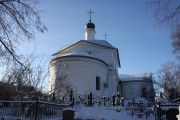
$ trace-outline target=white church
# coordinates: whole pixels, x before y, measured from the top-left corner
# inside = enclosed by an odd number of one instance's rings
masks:
[[[151,76],[146,75],[144,76],[143,74],[138,76],[136,75],[124,75],[118,74],[118,68],[121,67],[119,54],[118,49],[105,40],[99,40],[95,38],[96,31],[95,30],[95,24],[91,20],[91,10],[90,12],[90,18],[89,22],[85,26],[85,39],[77,42],[70,45],[66,46],[53,54],[53,58],[50,63],[49,67],[50,73],[50,86],[49,86],[51,93],[55,93],[56,97],[60,97],[61,95],[66,93],[70,89],[74,90],[77,94],[82,95],[87,95],[90,91],[96,96],[102,97],[103,96],[110,97],[114,94],[120,93],[125,99],[132,99],[132,97],[136,97],[140,96],[140,92],[143,86],[149,89],[153,88],[151,79],[143,79]]]

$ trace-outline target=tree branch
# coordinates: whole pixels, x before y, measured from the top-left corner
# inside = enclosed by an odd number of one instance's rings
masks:
[[[10,54],[16,62],[20,64],[21,66],[25,67],[23,63],[22,63],[16,58],[14,53],[10,50],[2,40],[2,38],[0,38],[0,41],[1,43],[4,47]]]

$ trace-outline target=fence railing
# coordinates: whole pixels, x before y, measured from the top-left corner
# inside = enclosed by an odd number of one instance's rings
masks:
[[[176,120],[176,112],[178,111],[179,103],[169,103],[163,104],[159,103],[155,105],[156,113],[157,114],[155,118],[157,120],[161,120],[165,119],[170,120],[175,120],[171,117],[175,117]],[[168,119],[169,117],[168,118],[169,114],[171,116],[170,119]]]
[[[69,107],[70,105],[70,103],[53,103],[41,101],[37,100],[38,101],[0,101],[0,119],[6,119],[23,120],[43,120],[57,118],[62,118],[62,113],[63,109]]]

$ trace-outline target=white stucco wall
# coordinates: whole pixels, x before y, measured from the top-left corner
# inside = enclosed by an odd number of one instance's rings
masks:
[[[76,44],[72,46],[67,48],[60,52],[62,54],[56,54],[55,57],[59,57],[63,54],[71,53],[79,51],[87,52],[92,56],[96,58],[100,59],[106,62],[107,64],[112,65],[112,67],[117,69],[119,67],[118,65],[118,61],[117,61],[118,59],[116,54],[118,54],[115,52],[118,52],[114,49],[110,49],[106,47],[100,46],[99,46],[92,44],[84,42],[79,43],[81,44]]]
[[[128,81],[120,83],[122,84],[122,94],[125,99],[133,100],[132,99],[134,98],[132,97],[137,98],[141,96],[142,88],[145,87],[146,87],[147,91],[152,88],[152,83],[150,82],[145,81],[147,82],[144,81],[129,81],[127,82]]]
[[[51,80],[50,78],[51,84],[50,89],[52,90],[58,87],[58,86],[55,85],[57,75],[67,74],[67,81],[71,84],[73,89],[76,89],[78,94],[81,95],[87,94],[90,90],[91,91],[97,96],[106,96],[109,94],[105,92],[108,90],[104,90],[103,83],[106,82],[107,82],[107,75],[108,69],[106,65],[102,62],[98,60],[84,57],[65,57],[63,58],[57,58],[52,61],[50,65],[50,72]],[[98,90],[96,90],[96,76],[100,77],[101,84],[101,88],[98,92]]]
[[[109,83],[108,90],[109,88],[108,92],[108,96],[111,96],[111,98],[113,94],[116,95],[117,93],[118,79],[117,74],[117,70],[115,69],[110,69],[108,73],[108,85]]]
[[[62,74],[67,74],[67,80],[70,84],[76,88],[78,93],[83,95],[90,91],[91,91],[97,95],[95,96],[103,96],[112,97],[112,93],[117,91],[117,89],[118,73],[117,73],[119,65],[118,51],[107,42],[102,40],[99,41],[97,40],[91,42],[87,42],[82,40],[74,44],[68,46],[60,50],[60,51],[53,55],[54,56],[54,60],[50,63],[50,68],[51,84],[50,89],[52,90],[58,87],[53,85],[57,85],[57,81],[56,79],[58,73],[61,77]],[[96,76],[100,77],[101,81],[101,87],[100,91],[96,91]],[[108,88],[104,88],[104,83],[108,83]],[[61,72],[56,72],[59,71]]]

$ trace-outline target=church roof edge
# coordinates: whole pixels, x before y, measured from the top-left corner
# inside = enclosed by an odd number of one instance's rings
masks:
[[[52,56],[53,56],[66,49],[70,48],[72,46],[77,44],[81,42],[84,42],[96,45],[104,47],[111,49],[115,49],[117,51],[117,55],[118,59],[119,67],[121,67],[119,56],[118,48],[116,48],[110,44],[110,43],[105,40],[81,40],[79,41],[74,43],[66,46],[53,54]]]
[[[81,40],[79,41],[74,43],[66,46],[56,52],[51,56],[53,56],[62,51],[72,46],[81,42],[85,42],[97,45],[105,47],[112,49],[118,49],[116,48],[111,45],[111,44],[104,40]],[[105,43],[103,44],[104,41],[105,42],[107,43]],[[103,42],[102,42],[102,41],[103,41]]]

